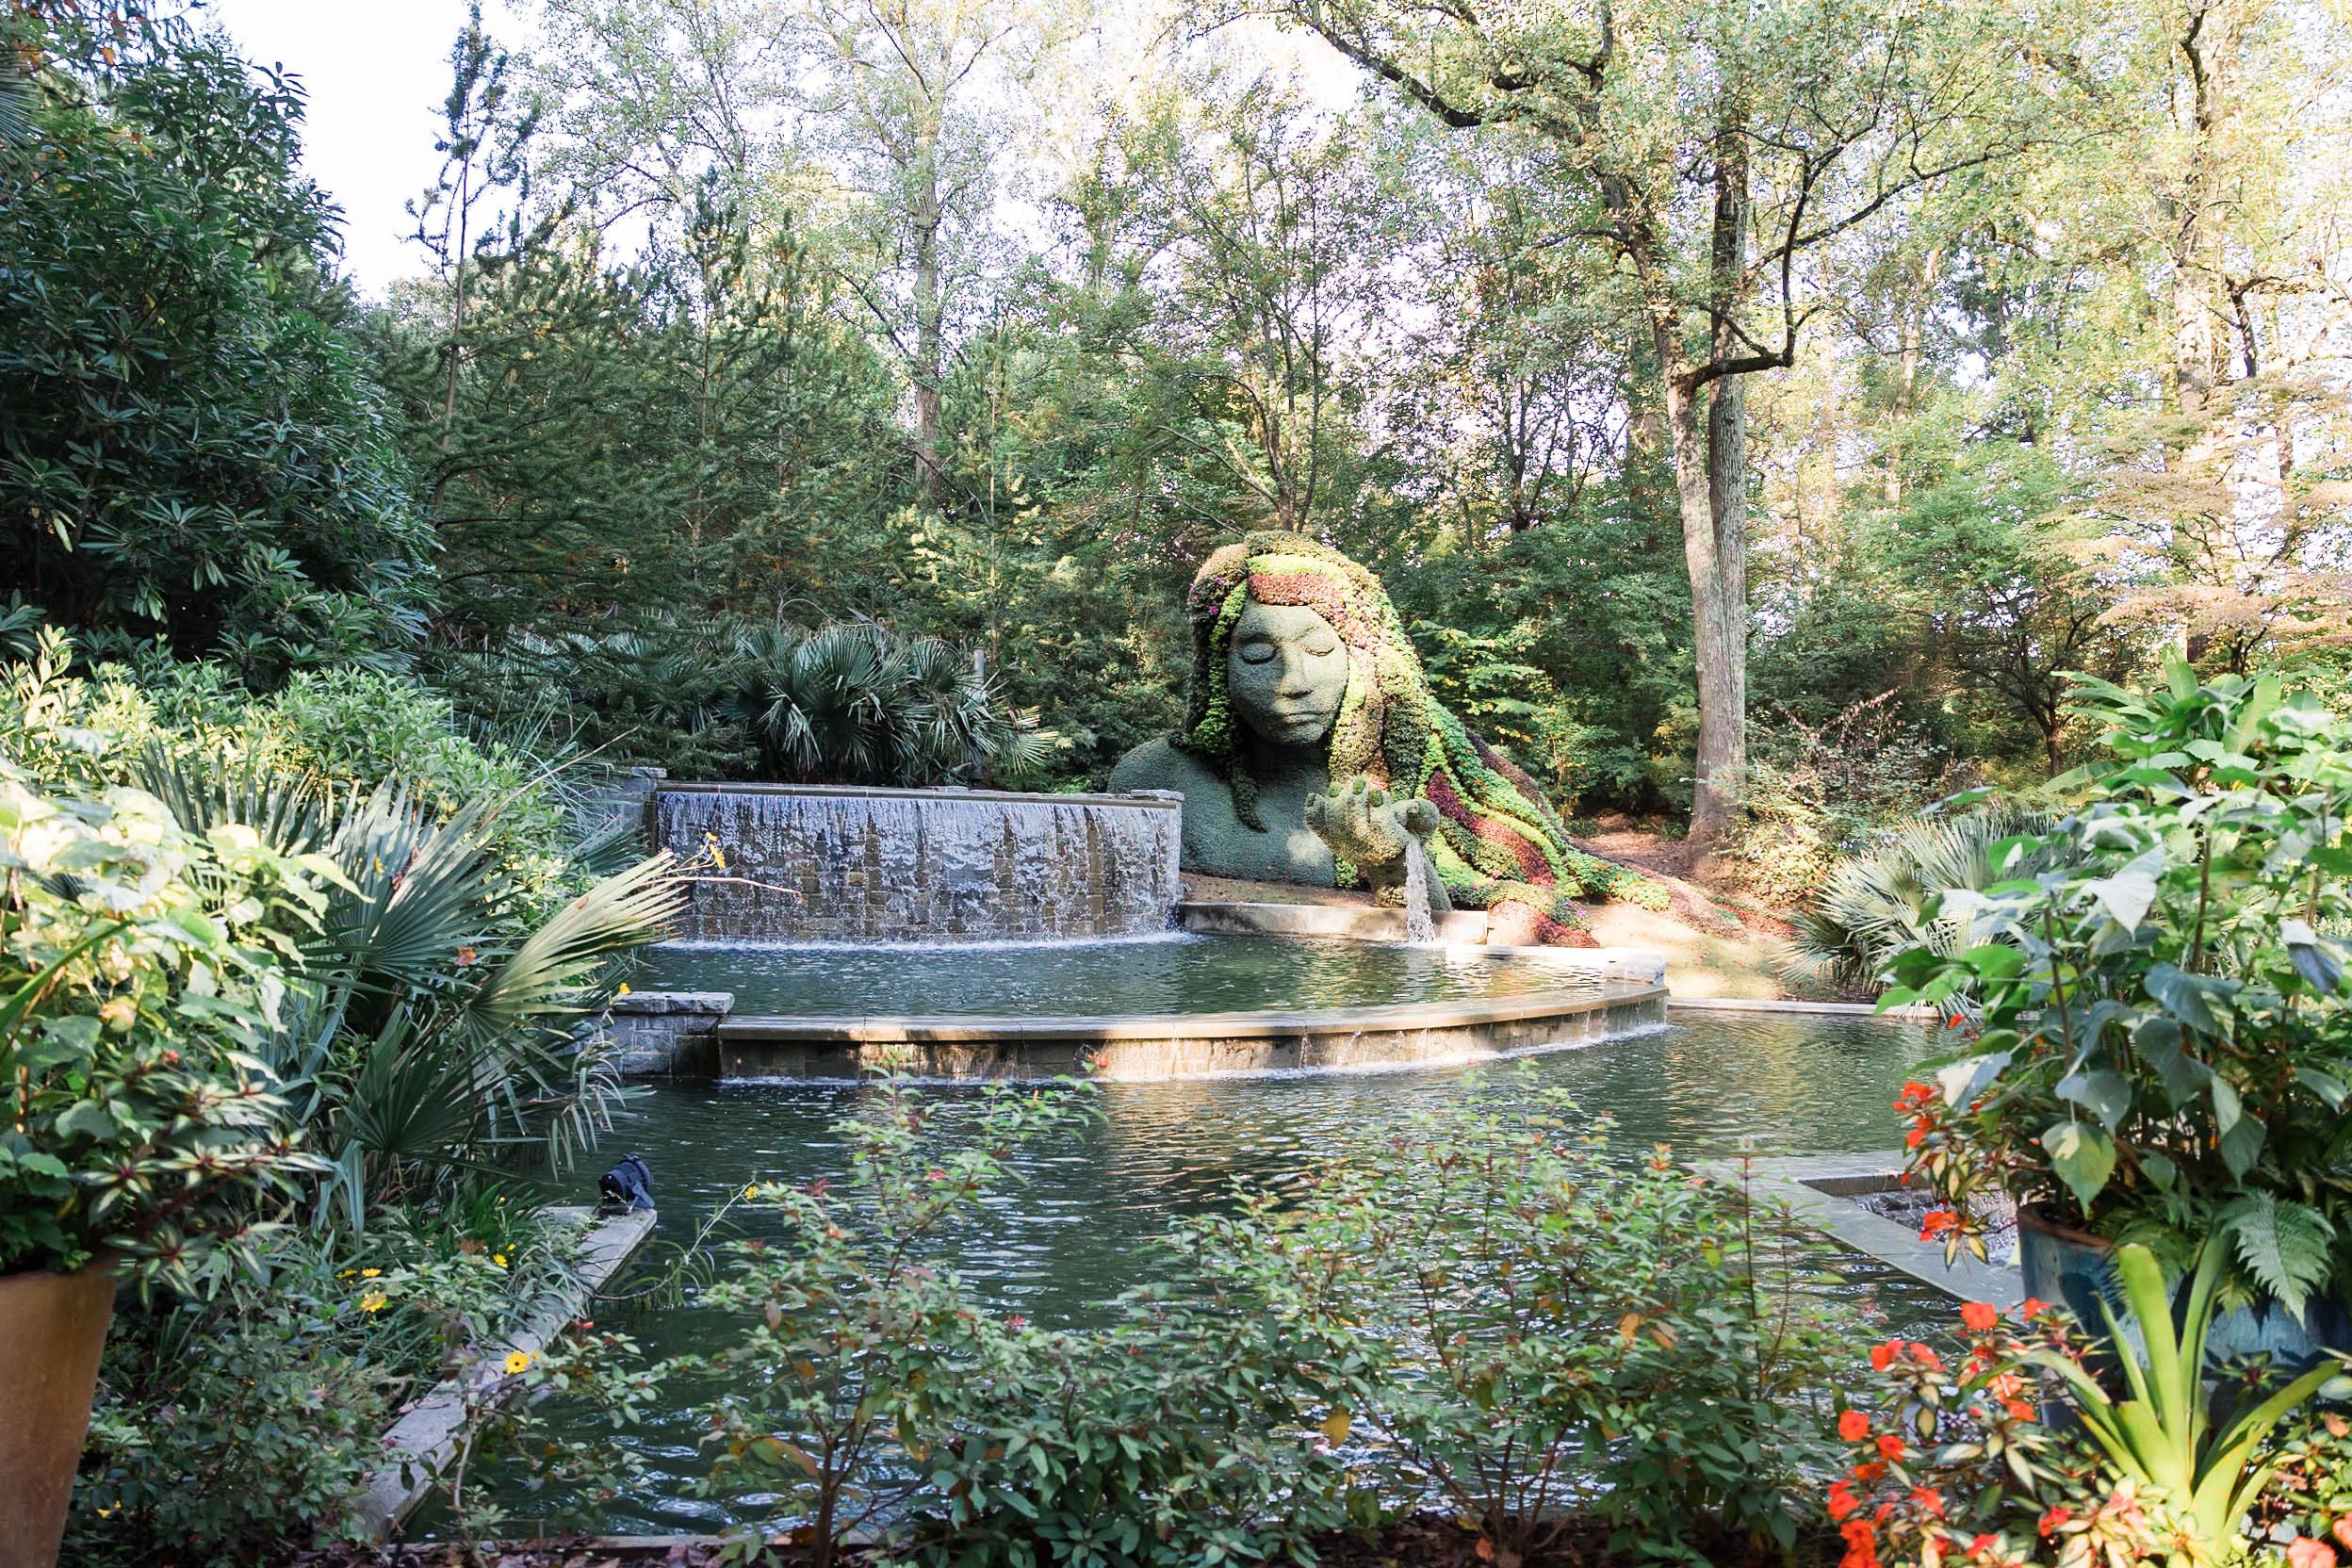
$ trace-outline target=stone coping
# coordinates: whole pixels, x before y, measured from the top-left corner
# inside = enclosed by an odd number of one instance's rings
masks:
[[[468,1372],[443,1381],[401,1413],[380,1441],[388,1462],[373,1473],[354,1511],[362,1525],[378,1537],[389,1536],[423,1498],[456,1450],[471,1411],[513,1397],[522,1385],[502,1369],[506,1354],[514,1350],[534,1356],[563,1332],[591,1296],[616,1276],[655,1228],[656,1211],[640,1209],[604,1217],[590,1206],[555,1206],[541,1212],[556,1222],[587,1226],[573,1280],[541,1297],[529,1310],[520,1328],[506,1339],[488,1348]]]
[[[735,993],[731,991],[633,990],[627,994],[611,997],[607,1009],[613,1013],[637,1016],[691,1015],[725,1015],[731,1011]]]
[[[825,1018],[749,1015],[730,1017],[717,1026],[721,1041],[782,1040],[828,1043],[961,1042],[1008,1039],[1076,1041],[1156,1040],[1176,1037],[1261,1038],[1390,1030],[1459,1028],[1544,1017],[1572,1016],[1665,996],[1663,985],[1603,982],[1596,986],[1535,991],[1501,998],[1319,1009],[1083,1016],[908,1015]]]
[[[1402,908],[1375,905],[1304,904],[1184,900],[1175,905],[1176,921],[1184,930],[1202,935],[1315,937],[1394,942],[1405,939],[1407,925]],[[1488,927],[1484,911],[1454,910],[1432,917],[1439,938],[1448,943],[1483,944]]]
[[[1871,1016],[1910,1021],[1936,1020],[1937,1010],[1914,1004],[1882,1010],[1874,1004],[1746,998],[1701,998],[1677,996],[1669,1000],[1671,1009],[1821,1015]]]
[[[1948,1266],[1941,1244],[1922,1242],[1910,1227],[1866,1210],[1850,1200],[1854,1196],[1895,1188],[1905,1162],[1899,1152],[1701,1161],[1693,1167],[1707,1178],[1788,1208],[1800,1221],[1954,1298],[1987,1302],[2008,1312],[2026,1299],[2022,1273],[2016,1265],[1987,1265],[1963,1253],[1955,1266]]]
[[[1181,811],[1182,796],[1171,792],[1139,792],[1128,793],[1058,793],[956,789],[914,789],[891,787],[803,785],[755,782],[691,781],[660,783],[652,792],[655,795],[683,793],[805,796],[820,798],[873,798],[943,801],[972,800],[1046,805],[1120,806]]]

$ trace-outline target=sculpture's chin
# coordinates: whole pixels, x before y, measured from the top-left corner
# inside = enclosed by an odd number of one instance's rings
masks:
[[[1305,746],[1321,742],[1329,733],[1331,721],[1328,715],[1307,715],[1292,719],[1270,718],[1251,726],[1261,739],[1273,744],[1290,747]]]

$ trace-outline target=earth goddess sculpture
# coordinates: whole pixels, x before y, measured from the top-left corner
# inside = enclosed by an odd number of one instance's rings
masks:
[[[1195,655],[1189,708],[1182,729],[1132,750],[1112,773],[1113,790],[1170,790],[1184,795],[1182,859],[1185,869],[1218,876],[1374,890],[1385,903],[1402,899],[1405,844],[1418,839],[1433,874],[1432,904],[1488,910],[1492,941],[1589,944],[1575,901],[1618,898],[1662,909],[1667,898],[1659,884],[1573,848],[1563,825],[1532,778],[1476,736],[1433,697],[1415,652],[1379,579],[1339,551],[1305,536],[1266,531],[1215,551],[1198,571],[1187,600]]]

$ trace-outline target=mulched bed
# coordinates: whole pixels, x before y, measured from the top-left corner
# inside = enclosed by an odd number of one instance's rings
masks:
[[[1331,1532],[1314,1542],[1321,1568],[1627,1568],[1629,1560],[1610,1555],[1603,1533],[1571,1527],[1525,1560],[1497,1550],[1481,1535],[1444,1516],[1421,1515],[1384,1528],[1370,1540],[1355,1532]],[[482,1568],[712,1568],[722,1550],[715,1538],[560,1538],[547,1541],[484,1544]],[[462,1554],[453,1545],[431,1544],[305,1552],[287,1568],[466,1568]],[[1705,1554],[1719,1568],[1781,1568],[1778,1552],[1740,1538],[1714,1543]],[[1797,1563],[1829,1563],[1839,1549],[1833,1537],[1798,1544]],[[810,1557],[805,1545],[772,1545],[767,1560],[777,1568],[804,1568]],[[860,1568],[871,1560],[854,1548],[836,1560],[844,1568]]]

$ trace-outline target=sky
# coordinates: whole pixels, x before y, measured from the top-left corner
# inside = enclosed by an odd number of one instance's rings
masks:
[[[208,0],[204,13],[230,34],[249,59],[281,66],[302,78],[309,95],[303,139],[305,170],[344,209],[347,268],[363,292],[380,296],[388,283],[422,270],[421,252],[401,238],[412,227],[402,208],[433,182],[441,161],[433,149],[439,105],[449,86],[449,50],[466,15],[466,0]],[[485,24],[500,41],[520,41],[510,13],[494,0],[483,8]]]
[[[423,252],[404,237],[414,229],[403,209],[435,181],[441,162],[433,145],[450,82],[449,49],[466,16],[467,0],[201,0],[203,16],[225,29],[250,61],[281,66],[301,79],[308,93],[303,138],[303,169],[344,210],[345,269],[362,293],[380,298],[390,283],[423,270]],[[1262,24],[1253,41],[1268,57],[1301,70],[1303,85],[1329,108],[1344,105],[1356,91],[1353,70],[1318,41],[1279,36]],[[484,24],[494,40],[522,55],[532,39],[526,0],[483,0]]]

